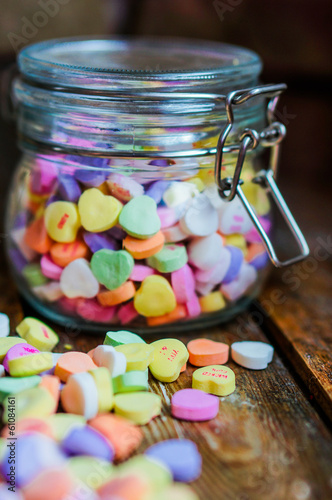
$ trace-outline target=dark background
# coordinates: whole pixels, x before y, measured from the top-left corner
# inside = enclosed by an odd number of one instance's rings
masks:
[[[0,137],[0,208],[2,213],[9,182],[18,154],[15,142],[15,126],[3,116],[8,114],[6,96],[9,77],[8,66],[15,61],[17,49],[24,44],[55,37],[88,34],[117,34],[182,36],[216,40],[245,46],[254,50],[262,57],[264,63],[263,82],[268,83],[287,82],[289,89],[280,102],[280,119],[288,127],[288,135],[284,143],[279,174],[279,182],[292,209],[306,231],[310,231],[311,238],[315,238],[323,229],[331,215],[331,195],[332,179],[331,148],[332,81],[331,34],[332,4],[331,0],[222,0],[33,0],[26,2],[15,0],[1,0],[0,42],[1,108]],[[27,39],[25,28],[27,21],[33,22],[37,12],[41,10],[41,4],[53,6],[53,10],[45,25],[37,29]],[[20,41],[16,47],[13,38]]]

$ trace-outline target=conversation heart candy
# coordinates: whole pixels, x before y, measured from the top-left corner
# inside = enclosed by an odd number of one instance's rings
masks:
[[[195,443],[186,439],[169,439],[169,440],[158,442],[147,449],[146,455],[159,461],[168,467],[172,473],[174,481],[188,482],[193,481],[199,477],[201,473],[202,459]]]
[[[260,243],[254,243],[249,246],[248,249],[247,253],[245,257],[246,262],[258,270],[264,268],[269,260],[268,254],[265,249],[264,245]]]
[[[83,184],[87,187],[97,187],[104,183],[106,177],[106,173],[99,169],[88,168],[86,169],[76,169],[74,175],[76,180]]]
[[[172,475],[170,469],[164,464],[145,454],[132,457],[126,462],[120,465],[118,470],[120,477],[126,477],[132,473],[133,474],[147,481],[154,493],[167,487],[172,481]]]
[[[94,351],[93,356],[93,360],[97,366],[102,366],[107,368],[113,377],[120,375],[126,372],[127,364],[126,356],[121,352],[117,352],[113,346],[105,345],[99,345]]]
[[[162,181],[157,181],[155,182],[151,185],[149,187],[146,191],[146,195],[149,196],[154,199],[157,205],[161,202],[163,194],[170,185],[170,181],[164,181],[160,180]]]
[[[116,308],[112,307],[103,307],[94,299],[79,299],[76,309],[77,314],[78,314],[85,319],[91,321],[97,321],[103,323],[109,323],[115,315]]]
[[[228,283],[222,285],[220,289],[225,297],[230,301],[234,301],[246,293],[252,284],[256,281],[257,277],[257,272],[255,268],[243,261],[238,276],[232,281]]]
[[[80,297],[87,298],[93,298],[98,294],[99,288],[99,284],[93,273],[87,260],[81,258],[73,261],[64,268],[60,278],[60,287],[66,297],[71,298],[76,298]]]
[[[218,213],[211,203],[208,197],[203,193],[196,196],[183,217],[180,220],[180,226],[183,231],[190,235],[199,236],[201,237],[213,234],[218,228]]]
[[[220,291],[216,291],[209,293],[209,294],[199,298],[199,300],[202,312],[206,313],[218,311],[222,309],[226,306],[226,303],[222,294]]]
[[[245,238],[248,243],[261,243],[262,240],[260,235],[256,228],[253,226],[250,231],[249,231],[245,234]],[[268,219],[264,217],[259,217],[258,219],[266,233],[269,234],[271,229],[271,221]]]
[[[223,236],[224,242],[225,245],[230,246],[234,246],[238,248],[243,252],[244,256],[246,256],[247,250],[247,243],[244,236],[242,234],[238,234],[234,233],[236,234],[225,235]]]
[[[196,238],[191,241],[188,246],[188,256],[189,262],[199,269],[202,270],[209,270],[215,267],[222,258],[223,244],[223,239],[218,233],[214,233],[208,236],[200,238]]]
[[[102,284],[111,291],[119,287],[129,278],[134,266],[134,258],[125,250],[114,251],[105,249],[106,250],[100,250],[94,253],[91,262],[91,269],[98,282]]]
[[[233,343],[231,347],[231,355],[233,360],[238,364],[246,368],[257,370],[265,369],[270,361],[271,363],[273,357],[274,349],[271,345],[262,342],[254,341],[242,341]]]
[[[94,429],[86,425],[87,426],[77,427],[67,434],[61,444],[63,451],[70,456],[83,455],[93,456],[111,462],[114,457],[114,450],[106,439],[98,432]]]
[[[59,281],[61,274],[63,270],[62,267],[59,266],[53,262],[53,261],[48,254],[44,254],[46,255],[43,255],[40,261],[41,273],[42,271],[43,275],[53,280]]]
[[[49,283],[44,284],[46,285],[41,285],[37,287],[33,287],[32,289],[35,295],[37,295],[41,300],[50,302],[54,302],[59,300],[63,295],[59,282],[51,282]]]
[[[197,187],[192,183],[186,182],[180,182],[176,181],[171,183],[167,190],[164,193],[162,198],[166,205],[171,208],[175,207],[181,204],[192,200],[195,196],[199,194]]]
[[[153,500],[170,500],[168,499],[177,500],[199,500],[199,498],[192,488],[186,484],[182,483],[174,483],[160,491],[159,491],[154,495]]]
[[[43,254],[48,252],[52,245],[52,241],[47,232],[45,225],[44,217],[39,217],[34,220],[27,228],[24,237],[24,243],[38,253]]]
[[[192,388],[196,389],[219,396],[226,396],[235,391],[235,375],[233,371],[226,366],[220,365],[210,365],[212,366],[207,366],[194,371],[192,379]]]
[[[171,412],[173,417],[184,420],[193,421],[206,421],[215,418],[219,410],[219,400],[216,396],[208,394],[200,390],[188,388],[180,390],[173,394],[171,401]]]
[[[195,292],[195,280],[194,275],[190,267],[186,263],[186,265],[171,274],[171,282],[174,293],[178,304],[184,304],[191,300]]]
[[[31,432],[37,432],[45,435],[53,439],[53,432],[51,427],[47,420],[45,419],[34,417],[26,417],[28,418],[23,418],[18,421],[15,426],[15,435],[19,435],[24,434]],[[1,432],[1,436],[9,439],[12,434],[10,429],[7,425],[7,427],[3,428]]]
[[[43,418],[53,414],[55,410],[54,400],[50,393],[45,388],[37,386],[15,394],[15,417],[18,421],[23,418],[36,418],[34,417]],[[3,422],[7,424],[13,412],[9,409],[13,407],[13,398],[11,395],[6,397],[3,403],[4,408],[3,417]]]
[[[74,352],[68,352],[61,355],[58,360],[55,367],[54,374],[59,377],[62,382],[66,382],[71,375],[92,370],[96,368],[96,364],[92,360],[86,353],[72,351]]]
[[[208,283],[214,285],[210,290],[206,292],[202,291],[196,286],[196,290],[204,295],[210,292],[214,286],[221,283],[225,278],[231,265],[232,253],[225,247],[223,247],[220,252],[219,256],[219,260],[215,266],[207,270],[197,269],[195,272],[195,276],[196,282],[203,283]]]
[[[82,415],[78,415],[70,413],[57,413],[51,415],[47,418],[47,422],[50,426],[52,431],[53,436],[55,440],[61,442],[65,437],[73,428],[78,427],[83,427],[86,423],[86,419]]]
[[[170,227],[175,225],[179,220],[182,215],[183,215],[181,211],[177,210],[174,208],[159,206],[157,209],[157,213],[160,219],[161,223],[161,229],[169,228]]]
[[[132,281],[127,281],[121,285],[117,288],[112,290],[108,290],[102,291],[96,296],[99,302],[103,307],[110,306],[115,306],[122,303],[127,301],[133,298],[136,292],[136,288]]]
[[[115,413],[126,418],[139,425],[145,425],[161,413],[161,400],[160,396],[154,393],[146,392],[131,392],[127,393],[115,394]]]
[[[77,205],[71,202],[61,201],[57,201],[48,205],[45,210],[45,226],[50,237],[54,240],[61,243],[72,243],[76,238],[77,232],[81,224],[80,217],[78,212]]]
[[[153,360],[154,356],[154,347],[145,343],[132,343],[128,344],[125,344],[115,347],[116,351],[125,355],[127,362],[127,366],[126,371],[129,372],[134,370],[137,371],[143,371],[147,369],[147,368]]]
[[[136,197],[144,195],[144,190],[143,186],[130,177],[119,174],[113,173],[108,176],[107,181],[106,181],[111,194],[115,197],[122,201],[127,202]]]
[[[149,387],[148,382],[148,375],[147,370],[143,371],[129,371],[126,373],[112,379],[113,384],[113,388],[114,394],[126,392],[148,391]]]
[[[18,335],[25,340],[34,347],[42,351],[50,351],[56,346],[59,341],[59,337],[51,328],[41,321],[35,318],[30,317],[26,317],[19,324],[16,328]]]
[[[189,238],[188,234],[183,231],[180,226],[180,224],[176,224],[176,225],[162,230],[164,236],[167,243],[174,243],[178,242],[183,241]]]
[[[145,344],[146,342],[138,335],[129,331],[126,331],[122,330],[120,331],[115,331],[117,332],[110,331],[106,333],[105,338],[103,343],[106,345],[110,345],[114,347],[121,345],[128,344],[137,343],[141,343]]]
[[[176,306],[176,299],[173,291],[168,281],[162,276],[153,275],[147,277],[142,283],[140,288],[138,289],[134,298],[134,306],[137,312],[142,315],[147,317],[160,316],[172,311]]]
[[[2,403],[5,398],[10,395],[13,395],[17,393],[22,392],[28,389],[33,388],[39,385],[41,381],[41,377],[37,375],[32,376],[24,377],[17,378],[11,377],[0,378],[0,402]]]
[[[182,304],[178,304],[172,311],[161,316],[151,317],[147,317],[147,322],[148,326],[154,327],[177,321],[184,319],[187,315],[186,307]]]
[[[53,362],[51,353],[46,352],[44,353],[38,352],[21,357],[12,359],[8,361],[8,370],[11,376],[16,377],[22,377],[34,375],[41,373],[50,369],[53,367]]]
[[[94,418],[98,413],[98,392],[93,378],[90,373],[82,372],[70,376],[61,393],[61,402],[62,406],[67,413],[72,413],[77,415],[81,415],[88,419]]]
[[[230,264],[225,275],[221,281],[223,281],[223,283],[228,283],[232,281],[237,277],[239,273],[244,259],[243,252],[238,248],[234,246],[228,246],[224,247],[230,252],[231,257]]]
[[[82,225],[87,231],[94,232],[100,232],[108,230],[117,224],[122,207],[122,205],[117,199],[112,196],[105,195],[96,188],[92,188],[85,191],[81,196],[78,203],[78,208],[81,219]]]
[[[8,336],[10,332],[10,324],[9,317],[4,313],[0,313],[0,338],[3,338]]]
[[[47,283],[47,281],[46,277],[42,274],[41,269],[39,263],[33,263],[26,265],[22,271],[22,274],[25,279],[31,287],[34,287],[43,285]]]
[[[98,490],[98,500],[122,499],[131,500],[144,500],[150,492],[151,489],[148,480],[140,477],[136,474],[132,473],[127,475],[126,477],[113,477],[105,484]]]
[[[139,264],[135,264],[130,276],[130,279],[134,281],[142,282],[145,278],[154,274],[155,274],[155,270],[147,266]]]
[[[56,243],[51,246],[50,251],[50,255],[53,262],[57,265],[63,268],[67,266],[71,262],[77,259],[82,258],[88,259],[90,253],[89,249],[83,241],[77,240],[72,243]]]
[[[21,338],[17,337],[4,337],[0,338],[0,363],[2,363],[6,355],[10,348],[17,344],[23,343],[27,343],[27,341]]]
[[[157,207],[155,201],[148,196],[143,195],[132,199],[124,206],[119,218],[119,222],[121,226],[129,235],[139,239],[145,239],[150,238],[160,230],[160,220],[156,212]]]
[[[151,267],[162,273],[166,273],[173,272],[183,267],[187,263],[188,259],[187,252],[185,246],[181,245],[171,244],[165,244],[162,250],[147,259],[147,264]]]
[[[10,233],[11,238],[15,244],[18,248],[22,259],[23,256],[25,260],[29,262],[33,260],[38,254],[24,242],[24,238],[26,230],[25,227],[20,227],[11,231],[11,235]]]
[[[9,372],[9,368],[8,363],[10,360],[25,356],[39,352],[39,350],[28,344],[16,344],[16,345],[10,348],[5,357],[3,361],[3,365],[6,371]]]
[[[34,158],[34,167],[31,173],[31,181],[30,186],[33,187],[34,192],[38,194],[46,194],[51,193],[57,181],[58,175],[58,166],[53,157],[49,157],[49,160],[38,158]]]
[[[179,377],[182,366],[188,361],[189,354],[185,345],[180,341],[176,339],[161,339],[150,344],[154,349],[154,359],[149,366],[149,368],[153,376],[158,380],[164,382],[173,382]]]
[[[48,500],[56,500],[60,498],[68,498],[68,494],[71,498],[71,494],[75,486],[75,484],[65,464],[60,466],[47,468],[42,473],[41,472],[22,489],[25,500],[43,500],[46,493]]]
[[[99,413],[104,413],[108,412],[112,409],[114,404],[113,393],[113,388],[109,371],[106,367],[100,367],[89,371],[89,373],[93,378],[97,389],[98,395],[98,409]]]
[[[127,324],[133,321],[139,315],[134,306],[133,301],[131,301],[121,306],[117,312],[118,318],[122,326],[123,325]]]
[[[119,250],[120,246],[119,242],[114,238],[113,239],[107,231],[105,232],[96,233],[86,232],[83,233],[83,238],[86,244],[93,253],[97,252],[97,251],[102,249],[115,250]]]
[[[214,364],[223,364],[228,361],[229,353],[229,346],[226,344],[220,342],[216,342],[209,339],[201,338],[199,339],[195,339],[191,341],[187,344],[187,348],[189,353],[189,361],[192,365],[197,366],[206,366]]]
[[[72,175],[68,174],[60,174],[58,180],[58,190],[62,198],[67,201],[76,203],[81,195],[82,191],[77,181]]]
[[[201,312],[201,308],[198,296],[194,293],[190,300],[186,302],[185,307],[186,305],[187,315],[190,317],[198,317]]]
[[[248,232],[252,228],[253,224],[240,199],[236,196],[231,202],[226,203],[220,213],[219,225],[217,224],[219,229],[221,233],[226,235],[234,233],[238,233],[243,234]]]
[[[69,458],[68,465],[69,470],[80,482],[94,490],[99,488],[109,480],[114,472],[112,465],[108,461],[86,455],[80,455]],[[95,500],[92,496],[90,500]]]
[[[143,240],[129,236],[126,237],[123,241],[123,246],[134,258],[139,260],[144,259],[150,257],[155,254],[162,250],[163,246],[164,246],[165,238],[162,232],[158,231],[155,235],[147,239]]]

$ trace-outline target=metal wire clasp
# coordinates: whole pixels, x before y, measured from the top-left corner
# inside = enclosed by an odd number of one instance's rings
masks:
[[[309,248],[303,235],[288,207],[274,179],[277,171],[279,151],[280,144],[286,134],[286,128],[282,123],[275,121],[275,110],[281,93],[287,88],[285,84],[265,85],[247,89],[230,92],[226,97],[226,103],[227,123],[220,135],[217,146],[215,169],[215,178],[219,191],[220,196],[227,201],[231,201],[238,195],[261,237],[271,260],[276,267],[283,267],[300,261],[309,255]],[[300,251],[298,255],[282,262],[277,256],[271,240],[263,228],[253,208],[248,201],[241,187],[243,181],[240,179],[243,165],[247,151],[255,149],[259,145],[271,148],[270,164],[267,169],[259,172],[251,182],[259,184],[270,193],[286,223],[295,239]],[[253,129],[244,129],[239,138],[239,151],[233,177],[222,178],[222,161],[226,140],[234,125],[234,118],[233,107],[244,103],[257,96],[262,96],[269,99],[267,107],[267,116],[268,126],[260,133]]]

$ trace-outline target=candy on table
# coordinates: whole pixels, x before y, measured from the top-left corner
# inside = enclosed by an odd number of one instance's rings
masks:
[[[192,183],[187,182],[183,182],[173,181],[164,193],[162,198],[167,206],[172,208],[184,203],[189,202],[197,195],[199,194],[197,187]]]
[[[113,196],[104,195],[99,189],[92,188],[85,191],[81,196],[78,203],[78,209],[80,216],[82,225],[87,231],[99,233],[99,232],[106,231],[114,226],[118,223],[120,213],[122,209],[122,203]]]
[[[72,477],[67,469],[66,464],[61,466],[49,468],[41,472],[22,489],[25,500],[44,500],[46,496],[48,500],[57,500],[65,498],[72,498],[71,493],[75,488],[75,484]],[[79,496],[73,499],[76,500],[80,500]]]
[[[171,274],[171,282],[174,293],[178,304],[184,304],[191,300],[195,292],[195,278],[191,268],[186,264],[181,268]]]
[[[87,298],[92,298],[96,296],[99,291],[99,284],[92,271],[91,270],[89,262],[84,259],[78,259],[73,261],[64,268],[60,278],[60,285],[64,295],[68,298],[76,298],[80,297]]]
[[[71,243],[55,243],[51,246],[50,250],[50,254],[51,258],[55,264],[63,268],[67,266],[71,262],[77,259],[82,258],[87,259],[90,253],[89,249],[83,241],[77,240]]]
[[[226,306],[226,303],[222,294],[220,291],[214,291],[209,294],[199,298],[201,309],[203,313],[213,312],[221,310]]]
[[[164,464],[167,468],[171,470],[174,481],[189,482],[193,481],[199,477],[201,473],[202,463],[202,459],[195,443],[187,439],[170,439],[168,440],[159,442],[153,445],[146,450],[145,454],[149,457],[153,458]]]
[[[161,276],[153,275],[147,277],[142,283],[140,288],[137,291],[134,298],[134,306],[137,312],[142,315],[147,317],[160,316],[168,313],[175,309],[176,305],[176,299],[173,291],[167,279]]]
[[[221,281],[224,283],[228,283],[232,281],[237,277],[239,273],[244,259],[243,252],[238,248],[234,246],[228,246],[224,248],[229,251],[231,256],[231,261],[226,273]]]
[[[171,412],[173,417],[184,420],[193,421],[206,421],[215,418],[219,410],[219,399],[215,396],[206,393],[200,390],[187,388],[180,390],[174,393],[171,400]]]
[[[192,365],[197,366],[206,366],[216,364],[222,364],[227,363],[229,355],[229,346],[226,344],[220,342],[216,342],[209,339],[202,338],[198,338],[191,341],[187,344],[187,348],[189,353],[189,361]]]
[[[122,305],[119,309],[117,313],[119,321],[120,321],[121,325],[124,325],[129,323],[132,321],[139,315],[134,306],[133,301],[131,301],[126,304]]]
[[[134,500],[144,500],[150,492],[150,488],[148,480],[144,480],[137,475],[133,474],[129,475],[129,474],[125,477],[116,477],[111,478],[108,482],[98,489],[98,499],[101,500],[119,499]]]
[[[187,251],[185,246],[181,245],[173,244],[165,244],[162,250],[147,259],[148,265],[161,273],[168,273],[173,272],[183,267],[187,263],[188,259]]]
[[[178,242],[183,241],[189,238],[188,234],[184,232],[181,228],[180,223],[162,230],[166,243],[174,243]]]
[[[31,288],[33,289],[32,290],[36,296],[40,298],[41,300],[45,300],[49,302],[53,302],[58,301],[62,296],[63,298],[63,293],[59,282],[50,282],[36,287]]]
[[[123,208],[119,217],[119,222],[121,226],[129,235],[139,239],[148,239],[155,235],[160,229],[160,220],[157,214],[157,206],[154,200],[148,196],[143,195],[132,199]]]
[[[124,374],[126,372],[127,362],[126,357],[122,352],[117,352],[113,346],[107,345],[99,345],[94,351],[93,356],[93,360],[96,365],[100,367],[104,367],[108,369],[112,377]]]
[[[72,175],[63,173],[59,175],[58,182],[58,191],[64,201],[67,201],[77,203],[82,193],[82,191],[76,179]]]
[[[131,236],[127,236],[123,241],[124,248],[136,259],[139,260],[147,258],[152,256],[161,251],[164,245],[165,238],[162,232],[158,231],[155,235],[150,238],[143,240],[138,239]]]
[[[115,453],[115,460],[124,460],[130,456],[139,446],[143,439],[143,434],[141,429],[133,424],[133,422],[118,415],[110,414],[100,414],[88,422],[90,426],[102,434],[110,442],[114,449]]]
[[[122,201],[127,202],[136,197],[144,195],[144,190],[143,186],[130,177],[119,174],[113,173],[108,176],[107,181],[106,181],[111,194]]]
[[[113,386],[111,380],[110,374],[108,369],[104,367],[100,367],[93,370],[90,370],[89,373],[93,378],[95,382],[98,394],[98,413],[110,412],[114,405],[113,392]]]
[[[35,318],[27,317],[16,327],[16,331],[20,337],[33,346],[38,349],[42,351],[50,351],[56,346],[59,341],[59,337],[51,328],[41,321]]]
[[[176,339],[162,339],[149,344],[154,347],[154,361],[148,366],[153,376],[158,380],[164,382],[173,382],[178,378],[182,367],[188,360],[189,354],[185,345],[180,341]]]
[[[11,230],[11,237],[15,244],[18,248],[20,252],[28,262],[32,261],[38,254],[29,246],[25,243],[24,239],[26,230],[24,226],[19,228]]]
[[[108,461],[86,455],[70,457],[67,463],[70,472],[85,485],[94,490],[98,489],[110,479],[114,473],[114,468]]]
[[[229,235],[235,233],[245,234],[254,226],[240,199],[236,196],[234,200],[225,204],[222,209],[219,213],[219,223],[218,228],[222,234]]]
[[[139,425],[145,425],[160,414],[161,410],[161,399],[159,395],[151,392],[130,392],[128,393],[124,393],[116,394],[114,399],[115,403],[114,407],[115,413],[128,419]]]
[[[269,260],[268,254],[265,249],[264,245],[261,243],[254,243],[250,245],[249,245],[247,254],[246,254],[245,258],[246,262],[254,267],[258,270],[264,268]]]
[[[94,418],[98,413],[98,391],[94,379],[91,374],[84,372],[82,373],[77,373],[69,377],[67,382],[61,392],[61,402],[62,406],[67,413],[72,413],[77,415],[81,415],[88,419]]]
[[[55,264],[53,260],[50,258],[49,254],[46,254],[41,257],[40,264],[41,271],[43,275],[50,279],[57,281],[60,279],[61,274],[63,270],[59,265]]]
[[[0,313],[0,338],[7,337],[10,333],[10,321],[8,315],[7,315],[4,313]]]
[[[57,201],[47,206],[45,210],[45,223],[48,234],[54,240],[61,243],[70,243],[75,241],[78,229],[79,229],[81,224],[79,215],[77,205],[71,202],[61,201]]]
[[[105,249],[106,250],[100,250],[94,253],[91,260],[91,269],[94,276],[95,276],[99,283],[103,284],[107,289],[112,290],[116,289],[126,282],[132,272],[134,265],[134,258],[125,250],[114,251]]]
[[[141,282],[147,277],[152,275],[156,273],[154,269],[153,269],[148,266],[139,264],[135,264],[131,273],[130,278],[132,281]]]
[[[6,355],[3,361],[3,365],[6,371],[9,372],[9,366],[8,364],[10,360],[26,356],[32,354],[39,353],[40,351],[31,345],[27,343],[26,344],[22,343],[21,344],[17,344],[10,348],[6,354]]]
[[[77,427],[81,427],[86,424],[86,420],[83,416],[69,413],[58,413],[48,416],[46,422],[50,427],[52,431],[53,438],[57,441],[62,441],[71,430]]]
[[[199,316],[201,313],[201,308],[198,296],[194,293],[190,300],[186,302],[185,306],[186,306],[187,313],[188,317],[192,318],[195,317]]]
[[[113,388],[114,394],[128,392],[148,391],[149,386],[148,385],[148,376],[146,371],[130,371],[118,376],[112,379],[113,384]]]
[[[160,316],[150,317],[147,318],[147,322],[148,326],[155,327],[153,326],[158,326],[174,322],[183,319],[187,316],[187,310],[185,306],[181,304],[179,304],[170,312]]]
[[[46,277],[42,274],[40,266],[38,263],[31,263],[26,265],[22,271],[23,276],[31,287],[34,287],[43,285],[47,283],[48,281]]]
[[[219,396],[226,396],[235,391],[235,374],[231,369],[223,365],[212,365],[201,368],[193,372],[192,381],[192,388],[196,389]]]
[[[234,361],[238,364],[246,368],[257,370],[261,370],[267,368],[267,365],[271,362],[273,358],[274,348],[270,345],[262,342],[256,341],[242,341],[240,342],[236,342],[231,345],[231,356]]]
[[[59,377],[62,382],[67,382],[68,378],[74,374],[85,372],[92,370],[97,367],[91,358],[86,353],[73,351],[65,353],[59,358],[55,367],[54,374]]]
[[[83,234],[84,241],[91,251],[94,253],[102,249],[115,250],[120,250],[120,243],[115,238],[110,235],[108,231],[104,232],[96,233],[86,232],[86,230]]]
[[[196,238],[191,241],[187,247],[189,263],[192,264],[199,269],[205,271],[209,270],[215,267],[223,258],[223,254],[224,250],[223,245],[223,239],[218,233],[214,233],[208,236],[200,238]]]
[[[47,253],[50,249],[52,245],[52,241],[47,232],[44,221],[44,216],[34,220],[27,228],[24,235],[24,240],[25,244],[32,248],[36,252],[42,254]]]
[[[45,435],[53,439],[53,432],[51,427],[47,420],[42,418],[34,417],[29,417],[27,418],[22,418],[15,423],[15,436],[32,432],[37,432]],[[4,438],[9,438],[13,435],[10,429],[10,423],[9,426],[4,427],[1,432],[1,436]]]
[[[218,213],[211,203],[208,197],[203,193],[196,196],[183,217],[180,220],[180,226],[184,232],[190,235],[198,236],[202,237],[210,235],[216,232],[218,228]]]
[[[110,345],[114,347],[121,345],[128,344],[137,343],[141,343],[145,344],[146,343],[144,339],[143,339],[138,335],[129,331],[125,331],[124,330],[120,331],[112,332],[114,331],[108,331],[105,336],[104,342],[104,345]]]
[[[108,290],[102,291],[98,293],[97,298],[100,304],[104,307],[117,305],[126,302],[134,297],[136,290],[134,283],[131,281],[127,281],[122,284],[117,288],[112,290]]]
[[[238,276],[232,281],[228,283],[221,285],[221,290],[223,294],[228,300],[232,301],[236,300],[245,294],[253,283],[257,280],[257,270],[252,266],[244,262],[241,267]]]
[[[3,402],[7,396],[14,395],[18,393],[38,386],[41,381],[41,377],[37,375],[33,376],[23,377],[18,378],[6,377],[0,379],[0,402]]]
[[[39,352],[34,354],[30,354],[26,356],[12,359],[8,361],[8,371],[12,377],[22,377],[40,374],[41,373],[52,368],[53,364],[51,353],[47,352]]]
[[[98,458],[111,462],[114,457],[114,452],[113,448],[107,440],[101,434],[91,427],[87,425],[84,426],[73,428],[62,441],[61,446],[64,452],[70,456],[81,455],[86,455]]]
[[[15,394],[15,416],[16,420],[29,417],[35,417],[42,418],[51,415],[55,410],[54,400],[49,391],[42,387],[37,386]],[[4,423],[8,423],[8,419],[12,414],[8,409],[13,407],[13,401],[12,396],[7,396],[3,402],[4,410],[2,418]]]
[[[126,372],[134,371],[145,371],[153,360],[154,358],[154,346],[144,343],[130,343],[116,346],[115,349],[118,353],[122,353],[125,355],[127,363]]]
[[[89,321],[94,321],[104,323],[109,323],[115,315],[116,309],[115,307],[102,307],[96,299],[79,299],[77,304],[76,311],[78,315],[85,319]]]
[[[166,487],[172,483],[172,474],[170,469],[166,464],[159,460],[158,460],[145,454],[143,455],[139,455],[131,458],[126,462],[120,465],[117,469],[117,477],[126,477],[131,474],[133,474],[147,481],[151,487],[154,493],[164,489]]]
[[[96,168],[88,168],[84,169],[75,169],[74,176],[76,180],[83,184],[87,187],[97,187],[103,184],[105,181],[107,174],[106,172]]]

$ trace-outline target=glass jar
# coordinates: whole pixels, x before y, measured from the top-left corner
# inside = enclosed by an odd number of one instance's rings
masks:
[[[278,145],[285,133],[284,126],[273,121],[273,112],[283,85],[257,87],[262,64],[256,53],[240,48],[211,42],[156,39],[119,39],[65,39],[38,43],[23,49],[18,58],[20,75],[14,83],[21,159],[12,184],[7,215],[7,251],[11,268],[21,295],[42,315],[62,325],[74,325],[86,330],[125,328],[143,333],[169,329],[181,331],[228,320],[241,311],[259,294],[269,266],[268,253],[279,266],[269,236],[272,226],[270,201],[265,188],[274,181]],[[266,145],[274,149],[272,168],[265,170],[261,155]],[[287,219],[301,247],[301,259],[307,251],[304,240],[293,219]],[[272,194],[287,218],[291,217],[275,185]],[[266,97],[269,102],[266,118]]]

